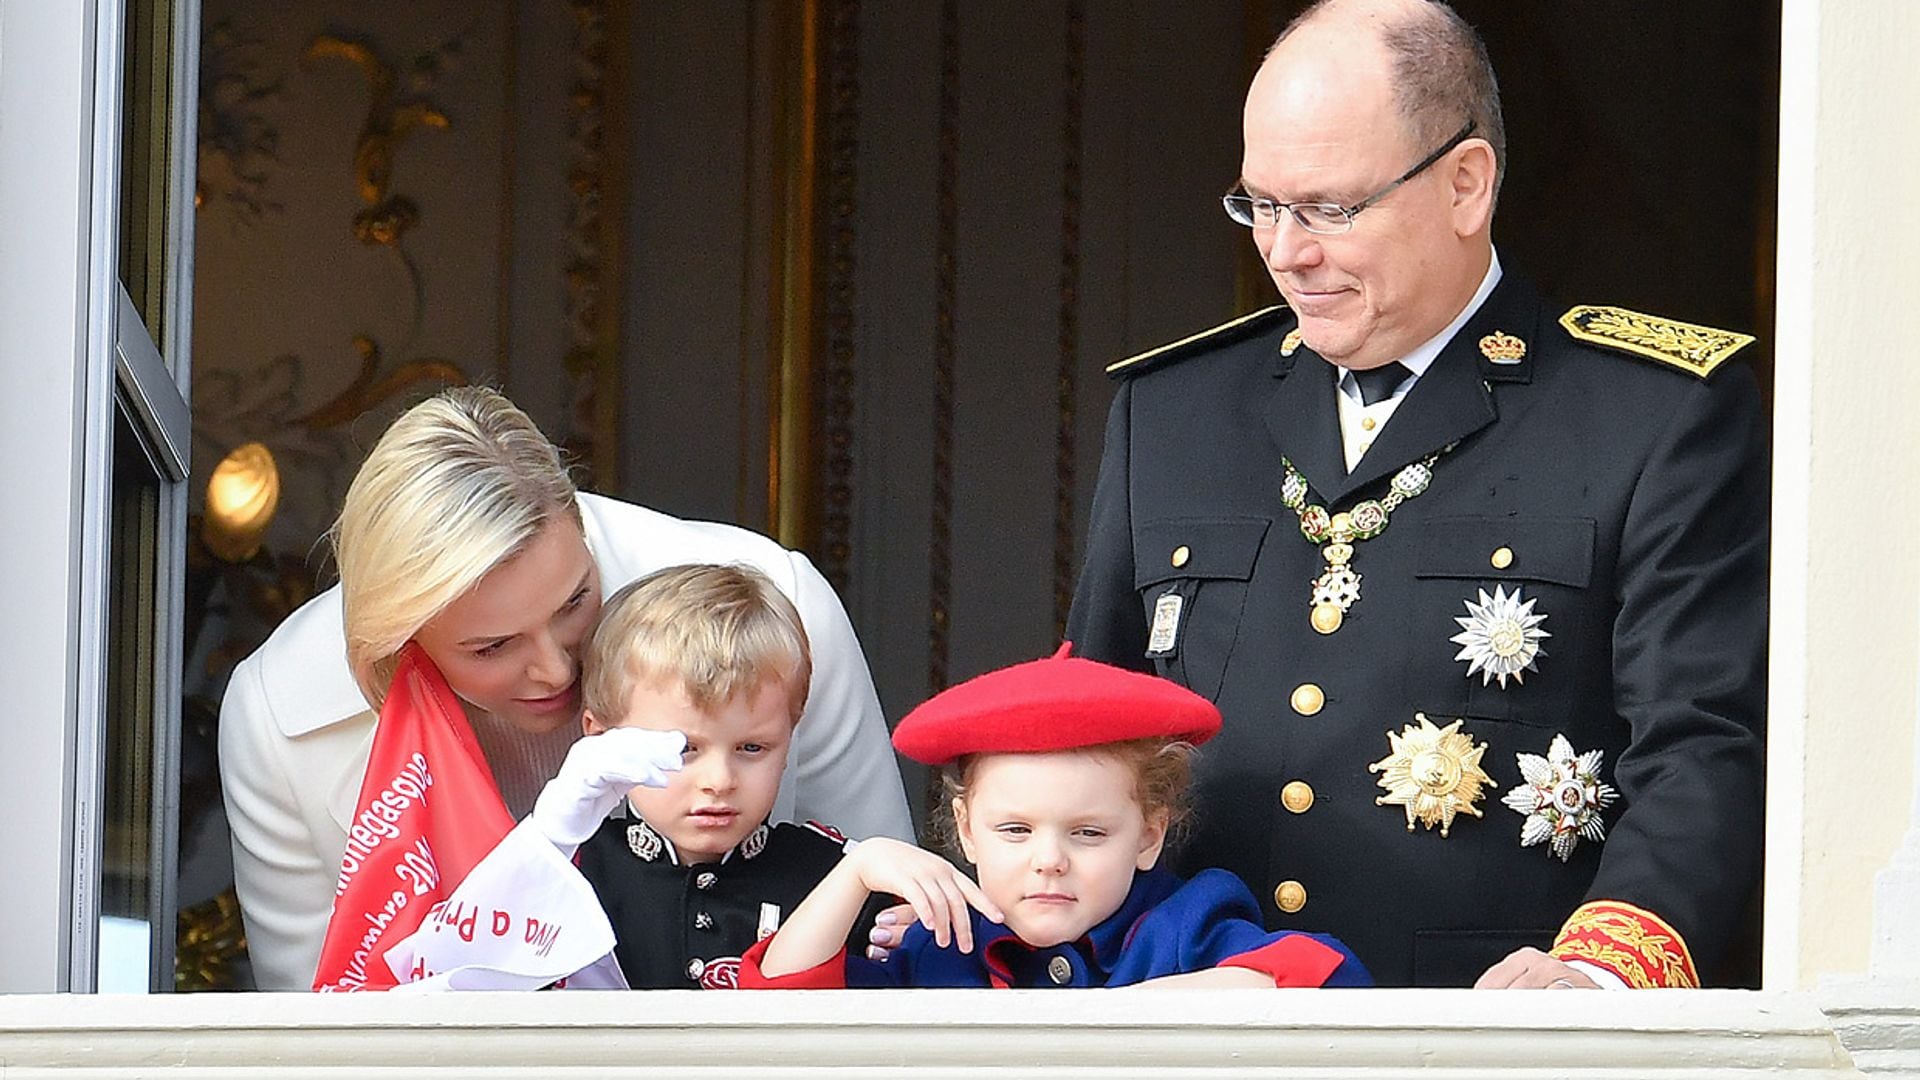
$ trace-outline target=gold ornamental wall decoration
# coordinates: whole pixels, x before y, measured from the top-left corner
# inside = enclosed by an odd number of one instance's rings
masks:
[[[306,61],[339,60],[356,65],[367,81],[369,106],[353,154],[354,186],[362,206],[352,220],[352,233],[361,244],[391,252],[404,270],[411,290],[412,310],[409,333],[400,351],[408,351],[424,320],[427,296],[423,273],[406,248],[406,235],[420,220],[419,205],[394,189],[395,161],[400,145],[418,130],[450,130],[453,122],[429,97],[440,77],[453,66],[464,45],[457,36],[415,56],[403,73],[383,59],[374,42],[350,35],[329,33],[314,37],[304,52]],[[351,344],[360,362],[356,377],[339,394],[295,421],[313,431],[341,427],[423,381],[462,386],[470,380],[464,369],[452,360],[429,356],[402,361],[388,370],[379,341],[370,332],[355,335]]]
[[[1388,793],[1376,798],[1376,805],[1397,805],[1404,809],[1409,833],[1414,830],[1416,821],[1431,830],[1438,824],[1441,837],[1447,837],[1457,815],[1463,812],[1481,818],[1482,812],[1475,804],[1484,798],[1484,790],[1492,781],[1479,765],[1487,747],[1462,731],[1463,720],[1456,719],[1443,728],[1436,728],[1424,713],[1415,713],[1416,724],[1406,725],[1400,733],[1387,732],[1392,752],[1368,766],[1369,771],[1382,774],[1376,782]]]

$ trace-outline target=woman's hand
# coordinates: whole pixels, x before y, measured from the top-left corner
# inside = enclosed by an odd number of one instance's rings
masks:
[[[875,838],[860,842],[846,857],[844,871],[857,877],[865,891],[899,896],[942,948],[954,943],[963,954],[972,952],[973,938],[969,906],[996,923],[1004,921],[1004,913],[982,892],[977,884],[948,860],[932,852],[888,838]]]
[[[912,906],[904,903],[881,910],[875,915],[874,922],[868,933],[868,945],[864,953],[869,960],[883,962],[902,945],[907,927],[913,923],[915,916]]]

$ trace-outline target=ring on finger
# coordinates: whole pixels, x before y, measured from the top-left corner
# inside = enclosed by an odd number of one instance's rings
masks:
[[[1574,989],[1575,985],[1567,977],[1560,977],[1553,980],[1548,984],[1548,988],[1555,988]]]

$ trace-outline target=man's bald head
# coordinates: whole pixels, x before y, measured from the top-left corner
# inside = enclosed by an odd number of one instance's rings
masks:
[[[1260,73],[1269,77],[1277,66],[1321,63],[1322,75],[1344,82],[1385,76],[1411,148],[1438,145],[1471,118],[1475,135],[1492,145],[1497,166],[1496,185],[1506,174],[1506,140],[1497,82],[1484,45],[1476,32],[1449,6],[1439,0],[1319,0],[1286,26],[1269,51]]]
[[[1335,365],[1363,371],[1403,356],[1446,326],[1466,305],[1491,263],[1491,224],[1498,174],[1499,105],[1477,41],[1447,8],[1427,0],[1328,0],[1290,27],[1255,76],[1244,111],[1241,186],[1251,199],[1314,206],[1333,228],[1312,228],[1296,209],[1255,220],[1252,239],[1308,346]]]

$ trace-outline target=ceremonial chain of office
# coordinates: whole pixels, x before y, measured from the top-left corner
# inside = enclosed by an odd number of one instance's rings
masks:
[[[1360,598],[1361,575],[1351,567],[1355,544],[1384,533],[1394,510],[1403,502],[1418,496],[1430,486],[1435,462],[1454,447],[1450,444],[1423,460],[1403,467],[1390,481],[1390,493],[1380,500],[1366,499],[1347,511],[1331,514],[1326,506],[1307,503],[1308,483],[1283,455],[1282,503],[1298,514],[1301,532],[1310,543],[1326,545],[1321,550],[1329,568],[1314,581],[1310,600],[1312,627],[1321,634],[1332,634],[1341,627],[1346,613]]]

